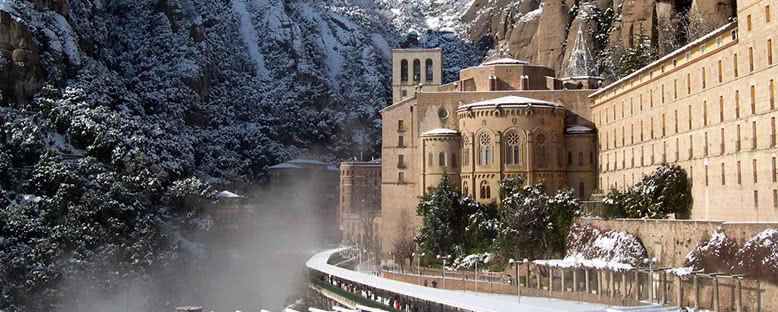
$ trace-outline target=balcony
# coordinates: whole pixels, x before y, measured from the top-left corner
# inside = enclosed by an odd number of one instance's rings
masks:
[[[405,169],[406,168],[406,164],[403,162],[399,162],[398,161],[397,168],[401,169]]]
[[[406,132],[407,128],[406,130],[406,127],[398,127],[397,130],[398,133],[402,133]]]

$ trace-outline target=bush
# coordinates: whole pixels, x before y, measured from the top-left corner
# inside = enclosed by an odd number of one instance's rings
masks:
[[[625,193],[613,189],[603,201],[604,207],[601,217],[606,218],[632,218],[655,219],[664,219],[670,214],[675,214],[676,219],[688,219],[692,202],[691,189],[686,172],[680,166],[663,163],[650,175],[646,176]]]

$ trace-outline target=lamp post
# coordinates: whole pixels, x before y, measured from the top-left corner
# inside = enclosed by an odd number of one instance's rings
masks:
[[[425,256],[425,253],[418,254],[414,252],[413,254],[412,252],[412,256],[417,257],[417,284],[420,284],[420,275],[421,277],[420,268],[420,263],[421,259]]]
[[[516,269],[516,276],[517,294],[518,302],[521,303],[520,286],[519,269],[520,261],[515,260],[512,258],[508,260],[511,265],[515,265]]]
[[[442,275],[443,277],[443,289],[446,289],[445,284],[446,280],[445,275],[446,265],[446,261],[449,257],[450,259],[450,255],[440,256],[442,255],[437,255],[436,258],[438,259],[442,259],[443,261]]]
[[[654,301],[654,295],[653,274],[653,268],[652,264],[657,262],[657,259],[654,257],[650,258],[645,258],[642,263],[647,263],[649,266],[649,300],[652,304]]]
[[[480,259],[480,256],[476,258],[475,265],[475,292],[477,296],[478,288],[477,290],[478,282],[478,263]]]

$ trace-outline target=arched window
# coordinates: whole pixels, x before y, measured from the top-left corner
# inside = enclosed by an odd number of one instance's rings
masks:
[[[439,155],[439,166],[441,167],[445,167],[446,165],[446,157],[444,152],[440,152]]]
[[[480,156],[479,161],[479,165],[485,166],[489,164],[491,158],[490,143],[491,140],[489,134],[483,133],[479,138],[479,145],[480,143],[479,150]]]
[[[536,166],[541,167],[545,167],[546,163],[546,153],[545,140],[545,136],[541,133],[536,136],[536,158],[535,160]]]
[[[468,196],[469,195],[469,191],[468,182],[464,180],[462,188],[462,193],[464,196]]]
[[[463,151],[463,166],[469,166],[470,164],[470,157],[471,157],[469,148],[470,146],[470,137],[468,136],[464,136],[463,141],[463,148],[462,153]]]
[[[432,152],[431,151],[428,155],[428,167],[432,168],[433,167],[434,167],[434,157]]]
[[[405,82],[408,81],[408,69],[409,71],[408,65],[408,61],[404,59],[401,62],[401,81]]]
[[[505,161],[506,164],[520,164],[521,145],[520,147],[521,141],[520,137],[516,132],[511,132],[506,136]]]
[[[484,181],[482,181],[480,185],[480,191],[479,198],[482,199],[487,199],[491,198],[490,189],[488,182]]]
[[[420,60],[416,59],[413,62],[413,79],[416,83],[417,82],[421,80],[421,65]]]
[[[457,159],[456,154],[452,153],[451,158],[451,167],[456,168],[457,168],[458,164],[457,163]]]
[[[425,62],[425,80],[428,81],[432,81],[433,79],[433,63],[431,59],[427,59]]]

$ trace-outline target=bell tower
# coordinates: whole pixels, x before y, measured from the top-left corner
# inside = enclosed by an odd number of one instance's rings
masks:
[[[393,104],[414,97],[418,89],[427,90],[436,90],[441,85],[442,77],[442,49],[438,48],[432,49],[392,49],[392,68]]]

